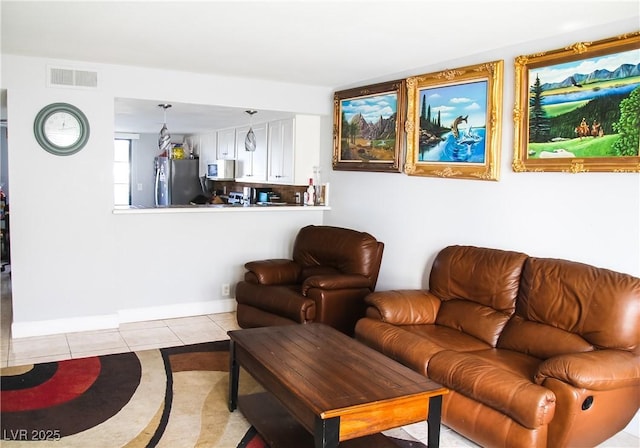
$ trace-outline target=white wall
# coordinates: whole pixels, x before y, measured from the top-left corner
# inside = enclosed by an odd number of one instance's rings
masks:
[[[501,59],[505,61],[503,112],[501,173],[499,182],[408,176],[404,174],[330,171],[330,155],[324,152],[323,172],[328,173],[332,191],[331,210],[326,216],[326,224],[350,226],[368,231],[386,243],[378,289],[423,287],[427,285],[429,271],[436,253],[445,246],[453,244],[467,244],[522,251],[532,256],[566,258],[601,266],[638,276],[640,272],[640,173],[602,173],[580,174],[550,173],[515,173],[512,169],[514,138],[512,112],[514,108],[514,60],[516,56],[560,48],[579,41],[592,41],[636,30],[637,19],[587,32],[570,34],[544,41],[509,47],[468,58],[419,68],[370,82],[378,82],[449,69]]]
[[[119,321],[149,319],[224,310],[232,302],[219,296],[222,283],[234,284],[241,278],[244,262],[256,258],[287,256],[294,234],[302,225],[322,222],[322,211],[286,213],[280,212],[227,214],[113,215],[113,167],[114,99],[119,96],[171,102],[189,102],[328,115],[330,90],[312,87],[119,66],[34,58],[2,54],[2,88],[7,88],[7,110],[11,128],[8,143],[9,172],[12,194],[12,238],[13,336],[19,336],[116,326]],[[77,154],[65,157],[53,156],[40,148],[33,135],[33,120],[38,111],[47,104],[59,101],[73,103],[85,113],[90,123],[91,135],[87,146]],[[46,64],[99,71],[99,89],[46,88]]]

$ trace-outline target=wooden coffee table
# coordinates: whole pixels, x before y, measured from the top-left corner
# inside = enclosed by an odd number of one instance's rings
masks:
[[[435,382],[334,329],[322,324],[303,324],[230,331],[230,359],[229,410],[234,411],[238,405],[247,419],[273,448],[286,446],[338,447],[339,442],[380,433],[385,430],[422,421],[428,420],[428,447],[439,447],[442,396],[449,391]],[[239,367],[244,368],[268,392],[238,397]],[[294,438],[308,436],[308,442],[294,442]],[[354,446],[381,446],[368,444],[360,445],[354,440]]]

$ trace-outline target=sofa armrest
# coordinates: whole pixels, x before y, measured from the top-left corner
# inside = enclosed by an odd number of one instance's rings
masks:
[[[297,283],[301,272],[301,266],[297,263],[291,260],[285,259],[270,259],[264,260],[247,262],[244,266],[249,271],[245,273],[245,280],[251,283],[266,285],[276,285],[293,284]]]
[[[588,352],[561,355],[550,358],[541,363],[535,376],[535,383],[542,385],[547,378],[554,378],[578,388],[594,390],[606,390],[631,386],[637,386],[640,382],[640,358],[632,353],[620,350],[607,349]]]
[[[442,301],[428,291],[422,290],[391,290],[377,292],[368,295],[365,299],[366,303],[377,310],[383,322],[399,325],[434,324]]]
[[[316,275],[309,277],[303,282],[302,289],[302,294],[306,296],[310,288],[318,288],[327,290],[348,289],[353,289],[370,288],[372,282],[367,277],[356,274],[339,274],[337,275]]]

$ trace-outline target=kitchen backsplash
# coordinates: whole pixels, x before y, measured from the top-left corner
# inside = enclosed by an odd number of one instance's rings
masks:
[[[307,185],[299,186],[289,185],[271,184],[247,183],[231,181],[209,181],[209,188],[212,193],[214,188],[216,194],[225,198],[229,192],[243,192],[243,187],[262,188],[269,188],[280,197],[280,201],[292,204],[296,204],[296,193],[299,193],[299,203],[303,203],[304,193],[307,189]]]

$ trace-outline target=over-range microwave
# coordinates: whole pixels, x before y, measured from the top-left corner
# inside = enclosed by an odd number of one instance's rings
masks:
[[[219,159],[214,162],[207,164],[207,178],[213,180],[235,180],[235,167],[236,161],[232,159]]]

